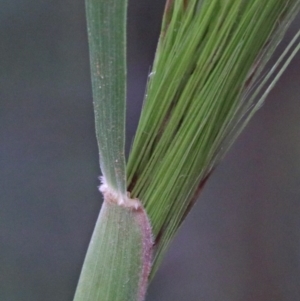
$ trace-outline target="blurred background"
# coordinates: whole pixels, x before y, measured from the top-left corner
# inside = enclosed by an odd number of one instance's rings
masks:
[[[1,0],[0,5],[0,295],[0,301],[72,301],[73,296],[86,250],[101,203],[101,196],[97,190],[99,171],[97,147],[95,138],[84,6],[84,0],[47,1],[19,0]],[[148,301],[168,300],[209,301],[280,301],[300,300],[300,83],[300,53],[294,60],[264,105],[210,179],[200,199],[182,227],[172,245],[157,276],[149,288]],[[137,123],[147,77],[153,59],[164,4],[163,0],[131,0],[129,9],[128,42],[128,146],[130,146]],[[285,44],[300,25],[300,16],[286,36]]]

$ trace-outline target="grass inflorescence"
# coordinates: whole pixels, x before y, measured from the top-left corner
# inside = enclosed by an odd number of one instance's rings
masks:
[[[136,135],[129,158],[127,169],[128,190],[133,198],[138,198],[143,204],[151,221],[155,238],[155,248],[156,254],[153,273],[172,238],[197,197],[204,183],[236,137],[262,102],[282,71],[287,65],[280,66],[281,61],[288,62],[298,49],[291,54],[287,51],[269,73],[264,74],[266,65],[289,25],[299,10],[300,0],[255,0],[251,1],[239,0],[167,0],[160,38],[145,97],[145,101]],[[298,48],[296,39],[292,42],[291,47]],[[271,85],[265,86],[270,78]]]

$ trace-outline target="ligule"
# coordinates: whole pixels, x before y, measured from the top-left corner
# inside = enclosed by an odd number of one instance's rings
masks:
[[[146,97],[139,124],[127,167],[128,189],[133,197],[141,200],[150,218],[156,241],[156,256],[153,274],[170,241],[179,227],[209,175],[257,108],[256,103],[260,101],[257,95],[267,88],[262,76],[262,72],[287,28],[299,10],[300,0],[269,0],[265,1],[221,0],[172,0],[167,2],[161,34],[151,76],[148,83]],[[281,74],[286,65],[276,71]],[[285,60],[290,60],[286,55]]]

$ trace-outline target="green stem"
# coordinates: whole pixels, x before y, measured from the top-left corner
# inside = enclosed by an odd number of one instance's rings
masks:
[[[122,206],[118,205],[119,202],[114,198],[113,194],[109,193],[104,188],[104,194],[105,200],[100,212],[84,263],[75,296],[74,301],[143,301],[145,297],[149,275],[151,267],[152,253],[152,237],[150,223],[144,210],[138,200],[125,200]]]

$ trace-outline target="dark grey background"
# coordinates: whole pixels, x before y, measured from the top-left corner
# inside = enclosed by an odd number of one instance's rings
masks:
[[[87,246],[101,203],[101,197],[97,190],[99,170],[97,149],[94,129],[84,8],[84,2],[76,0],[57,1],[1,0],[0,5],[0,255],[0,301],[71,301]],[[147,300],[232,301],[281,301],[300,300],[300,121],[299,81],[300,55],[298,55],[264,105],[209,181],[200,200],[179,232],[159,272],[150,287]],[[128,146],[134,133],[143,96],[144,87],[155,49],[164,1],[152,0],[131,0],[129,15],[129,33]],[[300,27],[299,17],[288,36]]]

